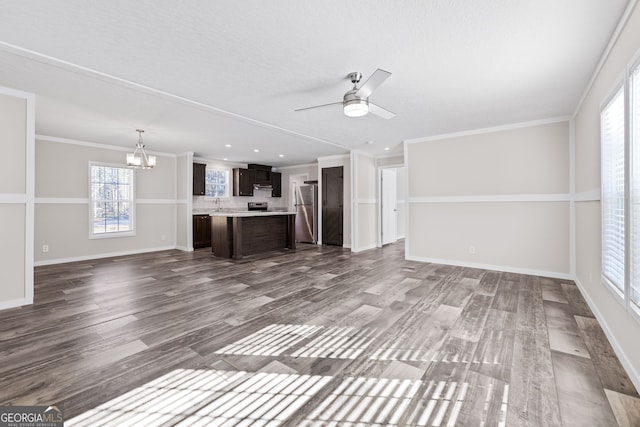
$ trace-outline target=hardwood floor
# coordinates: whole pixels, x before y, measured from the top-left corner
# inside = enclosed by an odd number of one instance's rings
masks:
[[[355,254],[339,248],[302,245],[297,250],[277,252],[236,261],[216,259],[205,249],[190,253],[171,251],[35,268],[35,305],[0,312],[0,405],[63,404],[68,425],[105,426],[123,425],[448,426],[640,426],[640,397],[622,368],[598,324],[573,282],[538,277],[405,261],[402,243]]]

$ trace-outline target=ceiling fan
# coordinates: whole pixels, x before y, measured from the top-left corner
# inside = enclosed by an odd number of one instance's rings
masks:
[[[338,102],[297,109],[296,112],[342,104],[343,108],[344,114],[350,117],[362,117],[370,112],[385,119],[390,119],[394,117],[394,113],[379,106],[369,101],[369,97],[375,89],[383,83],[391,74],[391,73],[378,68],[368,79],[364,84],[358,87],[358,83],[361,81],[362,73],[358,72],[352,72],[347,76],[353,84],[353,88],[345,93],[342,102]]]

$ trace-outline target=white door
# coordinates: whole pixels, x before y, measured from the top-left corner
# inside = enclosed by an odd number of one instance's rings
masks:
[[[395,242],[397,239],[397,207],[396,198],[397,185],[396,170],[390,168],[388,169],[382,169],[382,186],[381,184],[382,192],[382,245]]]

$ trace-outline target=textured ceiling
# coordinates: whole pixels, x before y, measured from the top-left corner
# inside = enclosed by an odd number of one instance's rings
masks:
[[[628,1],[624,0],[412,0],[234,1],[116,0],[104,1],[68,0],[60,1],[0,0],[0,85],[37,93],[36,132],[44,135],[132,147],[137,139],[136,128],[145,128],[145,142],[150,150],[177,153],[191,151],[202,157],[280,165],[308,163],[319,157],[359,149],[378,155],[399,150],[404,139],[408,139],[572,114]],[[339,107],[298,112],[294,109],[339,101],[351,85],[345,75],[358,70],[367,77],[378,67],[393,73],[372,95],[371,101],[396,113],[396,117],[387,121],[371,114],[361,118],[346,118]]]

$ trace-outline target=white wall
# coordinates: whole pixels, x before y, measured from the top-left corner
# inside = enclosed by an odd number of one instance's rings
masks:
[[[575,227],[576,281],[607,335],[620,359],[638,389],[640,388],[640,322],[633,318],[605,287],[600,278],[601,266],[601,216],[600,193],[600,106],[609,92],[623,75],[625,68],[640,48],[640,8],[636,5],[612,49],[577,111],[575,117],[575,186],[576,190]]]
[[[34,117],[34,95],[0,87],[0,145],[4,153],[0,158],[0,215],[3,225],[0,229],[0,271],[2,271],[2,279],[0,287],[0,309],[4,309],[33,303],[33,184],[34,168],[33,159],[35,122]]]
[[[176,181],[175,186],[176,190],[176,248],[189,251],[193,249],[193,237],[192,230],[193,226],[192,219],[192,203],[193,183],[192,174],[193,152],[186,152],[177,156],[176,161]]]
[[[376,159],[376,165],[379,167],[395,167],[400,166],[404,164],[404,155],[394,155],[390,156],[378,157]]]
[[[404,167],[396,168],[396,178],[397,188],[396,192],[397,214],[397,238],[401,239],[405,238],[406,222],[407,211],[406,206],[406,188],[407,184],[406,177],[406,170]]]
[[[36,141],[35,160],[37,173],[35,180],[35,262],[39,265],[172,248],[176,247],[176,160],[174,156],[156,154],[157,164],[153,170],[136,170],[136,201],[135,236],[97,239],[89,239],[89,161],[124,165],[126,150],[107,146],[38,136]],[[49,252],[42,252],[42,245],[48,245]]]
[[[507,128],[484,130],[473,133],[410,141],[405,144],[408,210],[406,253],[408,259],[463,265],[557,277],[570,277],[570,234],[569,121],[520,125]]]
[[[358,252],[376,247],[377,242],[379,217],[378,212],[377,181],[377,171],[375,158],[362,152],[356,151],[351,152],[352,160],[352,167],[354,180],[353,185],[352,210],[353,217],[352,232],[352,252]]]

